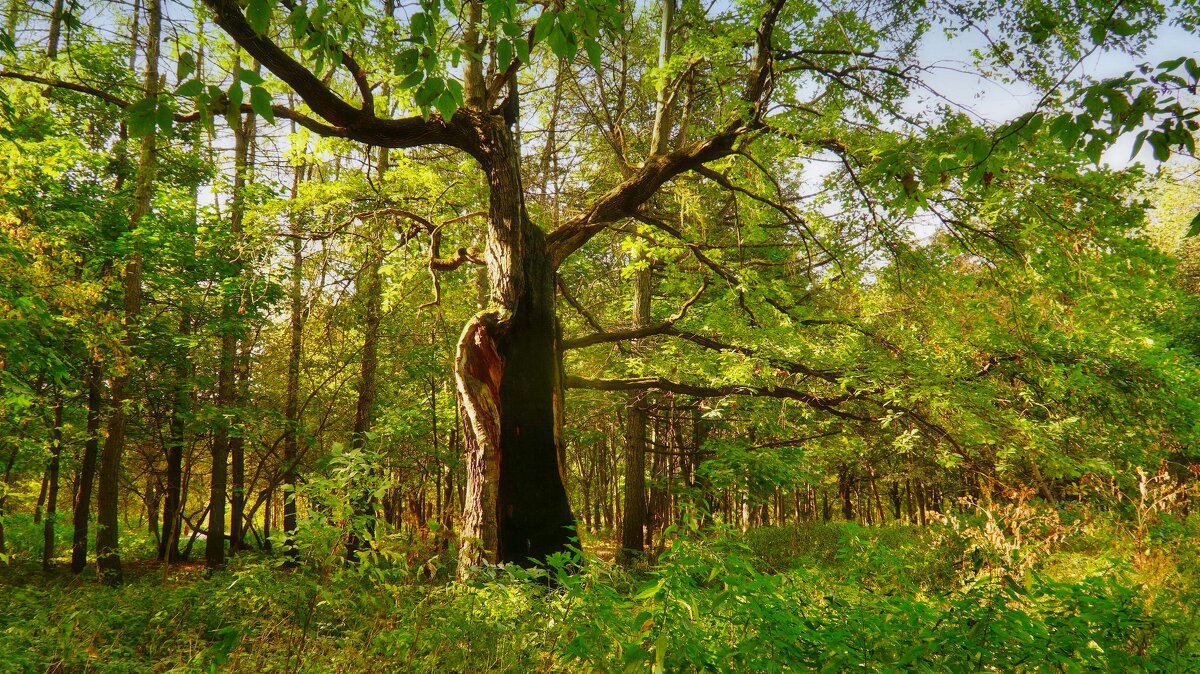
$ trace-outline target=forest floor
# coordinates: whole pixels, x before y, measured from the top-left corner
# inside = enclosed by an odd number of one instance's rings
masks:
[[[283,568],[281,556],[256,553],[235,556],[228,569],[209,576],[196,561],[164,568],[154,561],[128,561],[123,586],[110,590],[61,566],[48,576],[39,569],[37,555],[15,555],[0,571],[0,672],[408,672],[940,671],[1200,671],[1200,516],[1160,518],[1156,525],[1138,530],[1111,515],[1066,510],[950,517],[928,527],[812,523],[738,531],[673,531],[658,559],[629,571],[606,561],[612,542],[587,536],[582,571],[494,569],[472,583],[450,583],[452,556],[404,535],[385,539],[377,555],[358,565],[343,564],[334,536],[308,542],[300,569]],[[37,539],[31,524],[8,527],[10,551]],[[149,556],[149,541],[124,550],[128,559]]]

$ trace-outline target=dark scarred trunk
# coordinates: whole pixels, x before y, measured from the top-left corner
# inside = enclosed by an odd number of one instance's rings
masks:
[[[466,576],[479,561],[528,564],[565,550],[577,533],[565,487],[560,437],[562,394],[554,273],[543,232],[530,221],[525,209],[516,147],[510,130],[498,116],[480,116],[478,120],[482,151],[478,157],[487,173],[490,190],[486,257],[492,304],[468,323],[460,339],[456,359],[457,393],[464,423],[468,480],[460,552],[460,573]]]
[[[844,464],[838,467],[838,490],[842,505],[841,507],[843,519],[849,522],[854,520],[854,512],[852,496],[852,481],[849,468]]]

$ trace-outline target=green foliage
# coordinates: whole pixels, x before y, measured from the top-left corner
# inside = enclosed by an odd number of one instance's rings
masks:
[[[266,560],[242,557],[231,570],[205,578],[195,571],[145,572],[120,591],[8,574],[0,619],[0,654],[20,668],[89,667],[121,671],[294,668],[298,671],[409,669],[416,671],[840,671],[861,667],[876,671],[959,671],[978,668],[1011,671],[1183,671],[1195,666],[1200,655],[1190,603],[1198,589],[1126,567],[1111,567],[1073,577],[1034,571],[1022,577],[976,575],[967,567],[946,571],[955,554],[914,530],[813,525],[799,531],[777,529],[755,533],[750,548],[729,535],[704,536],[694,530],[673,542],[657,567],[635,576],[595,557],[584,559],[582,571],[498,569],[468,584],[428,581],[429,558],[417,548],[395,548],[363,565],[338,570],[318,564],[281,572]],[[1054,554],[1071,558],[1102,553],[1111,540],[1079,539]],[[1196,558],[1185,545],[1158,547],[1182,570]],[[760,570],[765,557],[796,553],[809,562]],[[943,567],[936,581],[925,574],[930,567]]]

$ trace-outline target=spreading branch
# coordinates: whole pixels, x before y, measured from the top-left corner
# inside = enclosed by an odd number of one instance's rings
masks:
[[[563,340],[561,349],[565,350],[582,348],[598,344],[629,340],[664,334],[675,334],[674,325],[685,317],[688,311],[701,296],[708,286],[708,280],[704,279],[699,289],[683,304],[675,315],[662,322],[652,325],[618,331],[603,331],[598,328],[599,332],[587,336]]]
[[[786,0],[774,0],[764,13],[756,30],[755,50],[742,99],[751,107],[747,117],[734,119],[712,136],[694,142],[670,154],[651,156],[627,179],[592,202],[590,206],[550,233],[547,238],[551,262],[556,268],[572,253],[613,222],[635,216],[637,212],[665,183],[684,172],[697,169],[705,164],[733,153],[735,142],[744,135],[761,127],[763,115],[768,105],[773,80],[772,37],[779,14]]]
[[[660,377],[641,377],[621,379],[594,379],[568,375],[566,381],[566,388],[612,391],[656,390],[702,398],[722,397],[735,395],[795,400],[808,406],[842,418],[865,422],[879,421],[874,418],[839,409],[839,406],[856,398],[851,394],[823,397],[788,387],[775,387],[740,385],[702,386],[673,381]]]
[[[258,33],[250,26],[236,0],[203,0],[213,12],[215,21],[235,42],[278,78],[290,86],[316,114],[340,131],[339,136],[380,147],[403,148],[440,144],[458,148],[476,155],[479,149],[469,121],[470,111],[461,109],[450,123],[435,114],[426,119],[420,116],[392,119],[377,118],[372,109],[355,107],[336,94],[305,66],[295,60],[272,40]]]

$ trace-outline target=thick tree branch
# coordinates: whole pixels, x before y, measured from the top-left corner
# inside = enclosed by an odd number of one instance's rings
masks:
[[[341,49],[340,53],[342,65],[351,75],[359,91],[362,103],[361,110],[374,115],[374,99],[373,90],[367,79],[367,73],[346,49]],[[290,11],[294,11],[296,6],[292,0],[281,0],[281,5]],[[310,23],[309,31],[311,34],[312,30]]]
[[[453,124],[434,114],[427,120],[419,116],[397,119],[379,119],[372,110],[356,108],[336,94],[305,66],[299,63],[270,39],[257,33],[249,25],[236,0],[203,0],[213,12],[215,21],[237,44],[296,92],[315,113],[339,130],[336,135],[380,147],[403,148],[430,145],[448,145],[478,155],[479,148],[469,120],[469,110],[460,110],[455,116]]]
[[[47,86],[58,89],[72,91],[94,97],[122,110],[127,108],[133,103],[108,91],[84,84],[12,71],[0,71],[0,79],[13,79]],[[327,125],[302,113],[282,105],[271,105],[274,116],[294,121],[300,126],[326,137],[349,137],[347,129]],[[173,118],[176,123],[190,123],[198,121],[203,117],[200,112],[174,114]],[[211,114],[223,114],[228,110],[228,100],[223,97],[212,109]],[[254,114],[251,104],[242,104],[239,110],[241,114]]]
[[[664,155],[651,157],[630,177],[598,198],[583,212],[575,216],[547,235],[551,261],[556,268],[571,254],[608,225],[621,219],[634,216],[638,208],[652,197],[662,185],[679,174],[730,154],[736,139],[748,130],[739,123],[735,123],[716,135],[693,143],[683,149]]]

